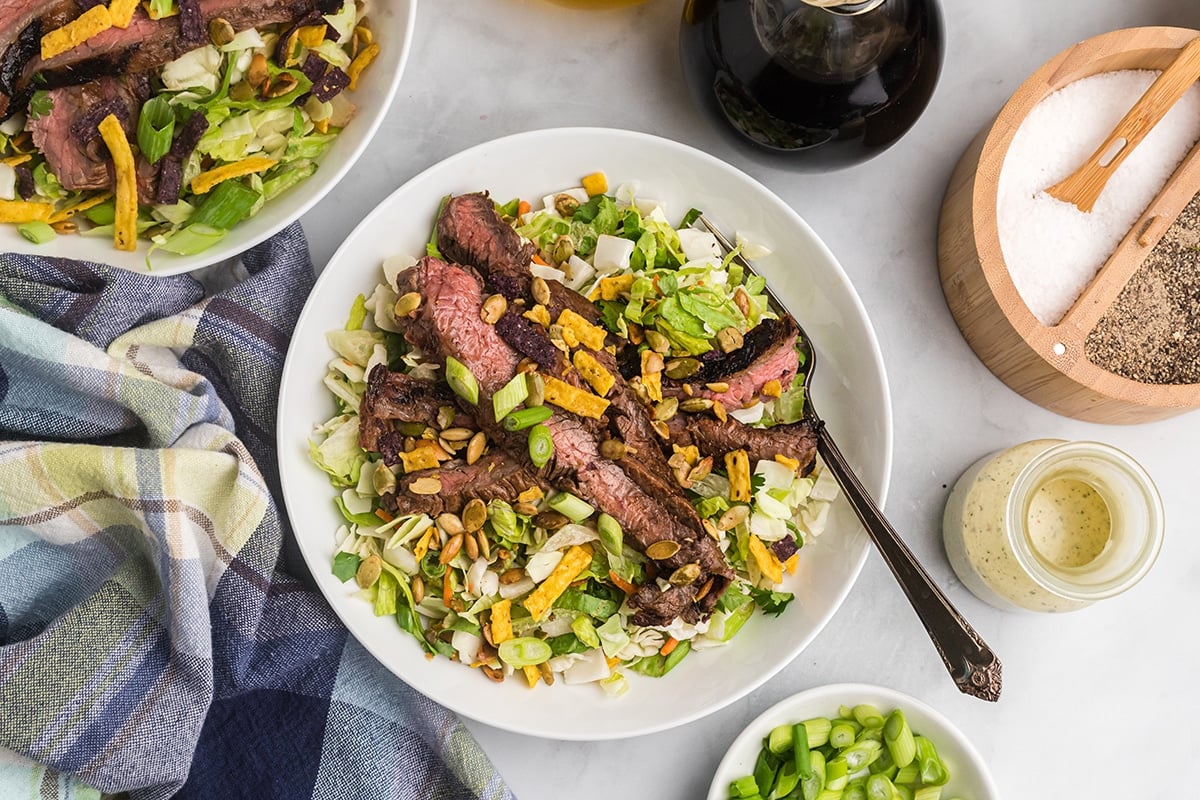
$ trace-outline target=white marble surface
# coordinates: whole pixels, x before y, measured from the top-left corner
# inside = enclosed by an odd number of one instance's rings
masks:
[[[681,0],[652,0],[638,8],[601,12],[570,11],[538,0],[422,0],[414,51],[394,107],[366,155],[343,183],[303,219],[320,266],[364,214],[411,175],[466,146],[527,129],[566,125],[601,125],[649,131],[692,144],[740,165],[792,204],[838,254],[873,319],[889,369],[896,423],[896,455],[887,513],[929,570],[1000,655],[1005,665],[1005,696],[994,706],[959,695],[883,563],[873,555],[847,602],[811,647],[766,686],[706,719],[660,735],[607,743],[569,743],[532,739],[473,724],[478,739],[522,799],[701,798],[726,747],[749,720],[780,698],[805,688],[842,680],[879,683],[913,694],[941,710],[963,729],[983,753],[1005,798],[1145,798],[1193,796],[1178,780],[1197,775],[1200,648],[1194,615],[1200,610],[1200,493],[1196,489],[1200,415],[1136,427],[1105,427],[1063,419],[1024,400],[993,377],[964,343],[943,301],[935,264],[935,230],[940,197],[959,154],[1026,75],[1061,49],[1085,37],[1116,28],[1160,24],[1200,26],[1200,5],[1193,0],[944,0],[949,44],[941,84],[928,111],[908,137],[880,158],[849,171],[819,176],[788,174],[751,163],[728,147],[692,107],[681,80],[676,43]],[[1155,476],[1169,515],[1166,545],[1150,576],[1130,593],[1070,616],[1050,617],[1001,613],[973,598],[955,579],[941,548],[938,528],[948,487],[979,455],[1041,436],[1108,441],[1134,455]]]

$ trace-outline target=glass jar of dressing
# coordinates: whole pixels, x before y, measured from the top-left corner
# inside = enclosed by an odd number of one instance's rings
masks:
[[[1072,611],[1127,590],[1145,575],[1158,555],[1163,537],[1163,509],[1160,496],[1146,471],[1124,452],[1100,443],[1043,439],[1027,442],[980,459],[963,474],[953,488],[943,517],[943,533],[948,559],[962,582],[977,596],[999,608],[1051,612]]]

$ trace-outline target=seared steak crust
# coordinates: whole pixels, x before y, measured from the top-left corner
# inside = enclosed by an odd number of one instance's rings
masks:
[[[418,422],[434,426],[440,407],[455,407],[455,396],[445,383],[414,378],[404,373],[390,371],[385,365],[379,364],[372,369],[360,406],[360,444],[365,450],[383,453],[385,463],[392,465],[398,462],[398,454],[402,446],[402,438],[395,430],[393,421]],[[473,419],[459,411],[451,425],[458,427],[473,425]]]
[[[424,513],[434,517],[444,512],[459,514],[469,500],[478,498],[486,503],[494,499],[510,500],[535,485],[544,491],[550,486],[531,466],[520,464],[506,454],[497,453],[486,456],[472,466],[460,461],[448,462],[435,470],[423,470],[401,476],[398,480],[396,493],[383,496],[384,507],[395,514],[413,514]],[[435,494],[415,494],[408,489],[415,480],[436,475],[442,488]]]
[[[798,460],[802,476],[811,472],[816,454],[817,434],[808,420],[766,428],[756,428],[745,425],[732,418],[722,422],[711,416],[695,414],[679,414],[668,423],[672,440],[682,445],[695,445],[703,454],[721,457],[726,453],[739,449],[746,450],[752,464],[759,460],[773,460],[777,454]]]

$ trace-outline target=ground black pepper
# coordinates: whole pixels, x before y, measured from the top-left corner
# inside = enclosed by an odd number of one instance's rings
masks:
[[[1088,336],[1085,345],[1085,356],[1093,363],[1115,374],[1147,384],[1170,385],[1200,383],[1200,197],[1199,193],[1183,211],[1119,295],[1115,303]]]

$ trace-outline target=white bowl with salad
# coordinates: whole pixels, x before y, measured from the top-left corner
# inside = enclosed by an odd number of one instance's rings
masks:
[[[0,15],[0,50],[22,70],[0,87],[0,250],[88,260],[157,275],[175,275],[235,257],[300,217],[340,181],[366,147],[389,108],[411,47],[416,0],[281,0],[249,5],[226,0],[122,0],[107,6],[73,7],[44,32],[34,4],[10,4]]]
[[[753,800],[770,797],[804,800],[836,796],[846,800],[890,800],[907,797],[916,800],[999,800],[1000,795],[984,760],[967,738],[948,718],[916,698],[886,687],[864,684],[835,684],[813,688],[784,699],[762,713],[733,742],[717,768],[706,800]]]
[[[533,287],[526,320],[572,358],[580,373],[596,379],[607,341],[632,347],[629,331],[652,330],[671,368],[733,336],[739,343],[769,318],[761,282],[729,267],[723,255],[686,225],[695,208],[740,239],[780,299],[810,333],[822,355],[822,382],[814,389],[867,488],[883,500],[891,462],[891,411],[879,349],[861,304],[832,254],[786,204],[737,169],[687,146],[648,135],[605,129],[557,129],[521,134],[478,146],[434,166],[393,193],[351,234],[323,272],[297,325],[281,385],[278,430],[284,497],[302,552],[319,586],[348,627],[379,660],[415,688],[464,715],[516,732],[567,739],[619,738],[669,728],[710,713],[749,692],[781,669],[815,637],[849,592],[868,553],[868,540],[827,474],[800,469],[787,458],[752,462],[695,460],[704,450],[680,446],[663,478],[681,481],[731,569],[711,565],[707,584],[690,563],[670,574],[658,571],[680,548],[631,546],[638,521],[594,491],[587,459],[574,465],[577,491],[537,484],[529,471],[492,457],[525,455],[539,468],[545,438],[559,468],[575,456],[563,451],[562,428],[534,435],[564,416],[618,401],[610,386],[567,392],[547,373],[542,404],[514,371],[517,358],[494,333],[496,296],[484,303],[479,285],[432,299],[431,276],[501,285],[505,276],[475,262],[476,273],[424,256],[448,245],[430,229],[444,210],[475,207],[520,246],[522,279]],[[407,393],[416,378],[442,381],[438,420],[390,431],[410,438],[391,458],[366,448],[360,434],[370,413],[364,399],[379,372]],[[703,401],[707,425],[795,425],[791,380],[725,414]],[[444,339],[492,337],[498,349],[443,358],[404,343],[415,325],[436,325],[442,308],[451,308]],[[474,467],[476,484],[498,469],[514,495],[447,512],[436,501]],[[595,326],[560,315],[560,324],[539,326],[541,302],[573,290],[598,301]],[[664,596],[689,585],[694,608],[673,618],[653,616],[635,590],[651,584]],[[699,318],[646,314],[649,306],[690,308]],[[728,314],[738,319],[735,333],[706,326]],[[680,416],[704,397],[679,395]],[[486,401],[494,422],[468,419]],[[603,441],[593,460],[619,459]],[[444,450],[436,468],[425,462],[436,445]],[[420,405],[408,393],[399,418]],[[424,279],[429,300],[409,290]],[[721,600],[701,604],[714,584]],[[646,367],[629,385],[650,383]],[[573,297],[584,317],[596,309]],[[711,391],[732,392],[730,384],[710,383]],[[744,481],[748,501],[733,497]]]

